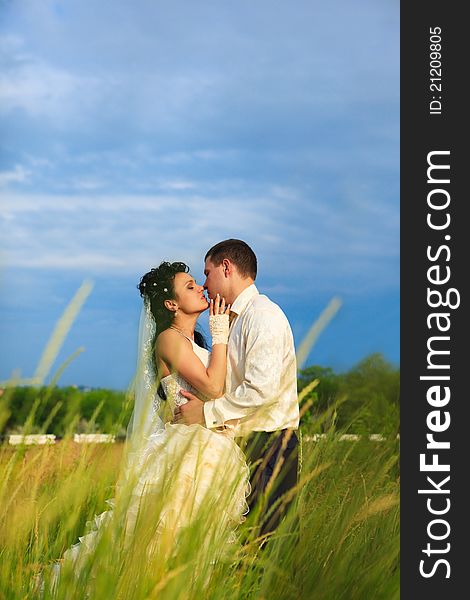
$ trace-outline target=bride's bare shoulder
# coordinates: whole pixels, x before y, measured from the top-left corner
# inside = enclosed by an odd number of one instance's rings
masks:
[[[171,343],[177,342],[179,337],[182,337],[174,330],[170,328],[167,328],[158,335],[156,339],[156,345],[159,346],[164,345],[170,342]]]
[[[176,348],[186,345],[190,344],[189,340],[173,329],[167,328],[159,334],[156,340],[156,350],[158,354],[162,355]]]
[[[178,370],[182,360],[190,363],[193,353],[193,349],[190,341],[173,329],[166,329],[157,336],[155,348],[156,357],[159,362],[162,373],[167,370]]]

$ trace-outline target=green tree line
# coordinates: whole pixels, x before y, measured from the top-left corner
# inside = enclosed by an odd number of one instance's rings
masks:
[[[299,392],[313,380],[318,379],[320,384],[306,396],[304,402],[311,403],[302,420],[303,425],[310,430],[320,433],[333,425],[342,430],[346,429],[352,433],[365,434],[371,433],[394,434],[399,433],[399,416],[400,370],[390,363],[379,353],[374,353],[365,358],[347,372],[338,374],[328,367],[311,366],[300,371],[298,381]]]
[[[315,379],[319,380],[318,386],[304,396],[301,407],[306,407],[301,423],[306,432],[321,432],[333,426],[355,433],[376,433],[391,434],[399,432],[399,369],[390,364],[381,354],[377,353],[365,358],[347,372],[335,373],[332,368],[313,365],[299,371],[298,388],[300,392]],[[33,433],[46,432],[62,437],[68,432],[111,432],[123,437],[132,412],[132,395],[127,392],[104,389],[82,389],[74,387],[31,387],[21,386],[5,390],[0,400],[3,405],[0,411],[0,432],[4,435],[11,433],[28,432]]]
[[[20,386],[5,391],[0,401],[4,401],[6,405],[3,410],[3,425],[0,429],[4,435],[11,433],[52,433],[61,438],[68,433],[92,433],[96,432],[113,433],[119,436],[125,435],[126,428],[132,412],[132,400],[129,393],[107,389],[82,389],[74,386],[62,387],[42,387]]]

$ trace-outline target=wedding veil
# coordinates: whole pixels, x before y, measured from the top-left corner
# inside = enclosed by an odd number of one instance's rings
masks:
[[[158,383],[154,365],[153,354],[154,350],[153,344],[156,328],[155,321],[151,312],[149,302],[144,299],[140,317],[138,338],[137,369],[134,381],[134,394],[135,400],[133,413],[130,420],[127,432],[127,438],[131,440],[133,446],[142,444],[148,436],[157,431],[164,428],[164,424],[158,414],[162,400],[158,394]]]

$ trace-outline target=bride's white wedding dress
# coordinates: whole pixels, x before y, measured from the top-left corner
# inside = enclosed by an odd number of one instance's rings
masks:
[[[128,464],[126,480],[134,479],[130,500],[126,509],[126,536],[132,536],[144,499],[148,508],[154,498],[158,507],[155,511],[155,534],[153,544],[158,545],[159,536],[170,533],[176,545],[180,532],[200,516],[202,508],[212,515],[211,523],[204,524],[211,538],[211,528],[217,527],[219,540],[221,534],[228,542],[233,541],[236,526],[242,522],[248,510],[246,498],[250,491],[249,470],[243,453],[234,440],[232,430],[214,431],[199,425],[172,424],[169,420],[163,427],[151,433]],[[92,531],[79,538],[80,542],[74,545],[66,551],[63,558],[77,563],[96,547],[102,527],[111,522],[113,508],[95,517]],[[182,389],[195,393],[195,389],[178,374],[171,374],[161,380],[169,405],[167,414],[173,415],[177,406],[188,401],[178,392]],[[210,352],[191,341],[194,351],[206,367],[209,362]],[[114,500],[108,500],[109,506],[114,507]]]

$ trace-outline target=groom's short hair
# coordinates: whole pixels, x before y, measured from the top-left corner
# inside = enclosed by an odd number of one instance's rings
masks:
[[[236,267],[239,273],[243,277],[250,277],[255,281],[257,273],[257,259],[255,254],[248,244],[242,240],[234,239],[228,239],[218,243],[208,250],[204,260],[210,259],[215,266],[219,266],[225,258],[229,259]]]

